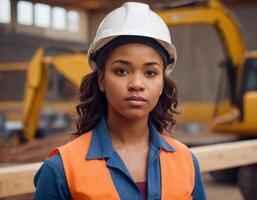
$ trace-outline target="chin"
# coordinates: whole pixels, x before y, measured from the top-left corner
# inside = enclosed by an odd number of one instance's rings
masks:
[[[132,111],[119,113],[125,118],[131,120],[138,120],[143,118],[148,117],[149,113],[150,112],[143,112],[139,110],[137,111]]]

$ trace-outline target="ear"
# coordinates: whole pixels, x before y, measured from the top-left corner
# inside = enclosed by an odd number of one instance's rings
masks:
[[[98,80],[98,84],[100,91],[105,92],[104,76],[104,72],[100,71],[97,72]]]

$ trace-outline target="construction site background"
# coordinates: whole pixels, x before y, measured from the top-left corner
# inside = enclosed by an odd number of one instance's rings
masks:
[[[172,36],[174,43],[178,50],[178,61],[172,76],[178,87],[180,102],[187,102],[216,101],[219,81],[221,76],[221,70],[218,66],[225,58],[222,44],[216,31],[213,27],[202,25],[194,25],[196,26],[171,27]],[[97,11],[84,11],[84,16],[80,21],[84,24],[82,32],[86,35],[75,40],[69,39],[54,39],[47,36],[47,30],[38,34],[28,34],[23,31],[17,26],[12,28],[0,25],[0,65],[6,63],[21,63],[29,61],[39,47],[45,47],[47,49],[47,55],[56,55],[70,52],[70,49],[80,51],[86,52],[98,25],[104,16],[108,13],[108,9]],[[74,122],[76,118],[75,106],[73,111],[69,112],[70,127],[62,131],[62,137],[50,136],[50,139],[45,138],[33,141],[23,146],[12,147],[1,142],[0,153],[0,166],[7,166],[11,164],[36,162],[44,160],[48,151],[55,147],[65,143],[70,140],[75,129]],[[232,1],[226,4],[226,5],[234,14],[238,21],[240,21],[240,27],[247,51],[257,49],[257,28],[256,24],[257,20],[257,1]],[[79,89],[54,69],[49,68],[50,81],[46,96],[44,111],[48,112],[47,105],[50,102],[56,102],[62,100],[69,100],[77,102]],[[24,97],[24,92],[26,79],[26,75],[25,71],[9,72],[0,72],[0,104],[4,105],[3,103],[22,101]],[[208,199],[243,199],[239,190],[235,185],[225,184],[216,184],[210,175],[206,174],[204,176],[207,186],[207,193]],[[32,199],[32,195],[25,195],[25,196],[2,198],[7,200],[18,199]],[[177,134],[182,141],[186,141],[187,134],[182,128]],[[206,131],[207,126],[201,125],[204,127],[196,130]],[[13,108],[16,112],[22,112],[21,108],[17,109]],[[213,135],[206,135],[209,141]],[[194,132],[194,126],[191,126],[191,131]],[[206,138],[201,138],[204,144]],[[227,192],[232,195],[223,195]],[[6,108],[0,106],[3,110]]]

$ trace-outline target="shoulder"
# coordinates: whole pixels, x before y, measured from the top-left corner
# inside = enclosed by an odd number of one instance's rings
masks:
[[[36,187],[35,195],[34,198],[37,199],[60,199],[71,199],[70,193],[65,174],[62,162],[62,160],[59,154],[56,154],[44,162],[36,174],[34,178],[34,183]]]
[[[176,158],[182,162],[186,163],[186,165],[191,166],[192,170],[194,167],[194,162],[191,151],[190,150],[186,145],[177,140],[172,138],[169,134],[165,133],[161,133],[161,135],[166,142],[174,149],[174,152],[172,154],[168,154],[173,156],[172,157]]]
[[[51,157],[46,160],[45,160],[44,164],[47,165],[52,168],[58,169],[63,168],[62,160],[59,154],[57,154]]]
[[[90,132],[83,134],[79,136],[78,136],[69,142],[61,146],[55,148],[51,150],[48,154],[48,158],[51,158],[56,155],[73,152],[80,149],[80,148],[77,147],[81,147],[88,148],[90,142],[91,136],[91,132]],[[49,161],[49,164],[53,164],[54,161],[55,163],[57,158],[53,158],[54,159],[49,159],[45,161],[46,166],[47,165]]]
[[[44,161],[44,162],[40,168],[35,176],[35,180],[37,180],[42,174],[46,174],[44,175],[50,174],[56,176],[60,176],[65,175],[64,172],[64,170],[62,160],[59,154],[55,154],[55,155],[51,157]],[[63,171],[63,175],[62,173]]]
[[[167,133],[163,132],[165,133],[161,133],[161,135],[164,139],[166,141],[177,151],[175,152],[180,151],[184,151],[189,152],[189,148],[186,145],[179,141],[173,138]]]
[[[89,132],[84,134],[83,134],[77,137],[71,141],[62,146],[59,147],[57,151],[57,152],[54,150],[52,151],[54,154],[58,152],[61,154],[62,159],[64,159],[63,156],[64,154],[69,156],[70,154],[74,155],[79,154],[88,150],[90,144],[91,136],[91,132]],[[52,155],[51,152],[50,155]]]
[[[62,146],[63,147],[67,147],[71,146],[76,145],[84,144],[89,142],[91,138],[91,132],[88,132],[83,134],[79,136],[78,136],[71,141]]]

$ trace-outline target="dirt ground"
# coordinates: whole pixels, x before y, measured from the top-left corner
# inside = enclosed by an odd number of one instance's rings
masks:
[[[207,173],[203,175],[206,189],[207,199],[210,200],[218,200],[216,199],[223,200],[243,200],[243,198],[239,189],[237,185],[236,184],[232,184],[224,183],[223,184],[215,182],[213,178],[208,174]]]

